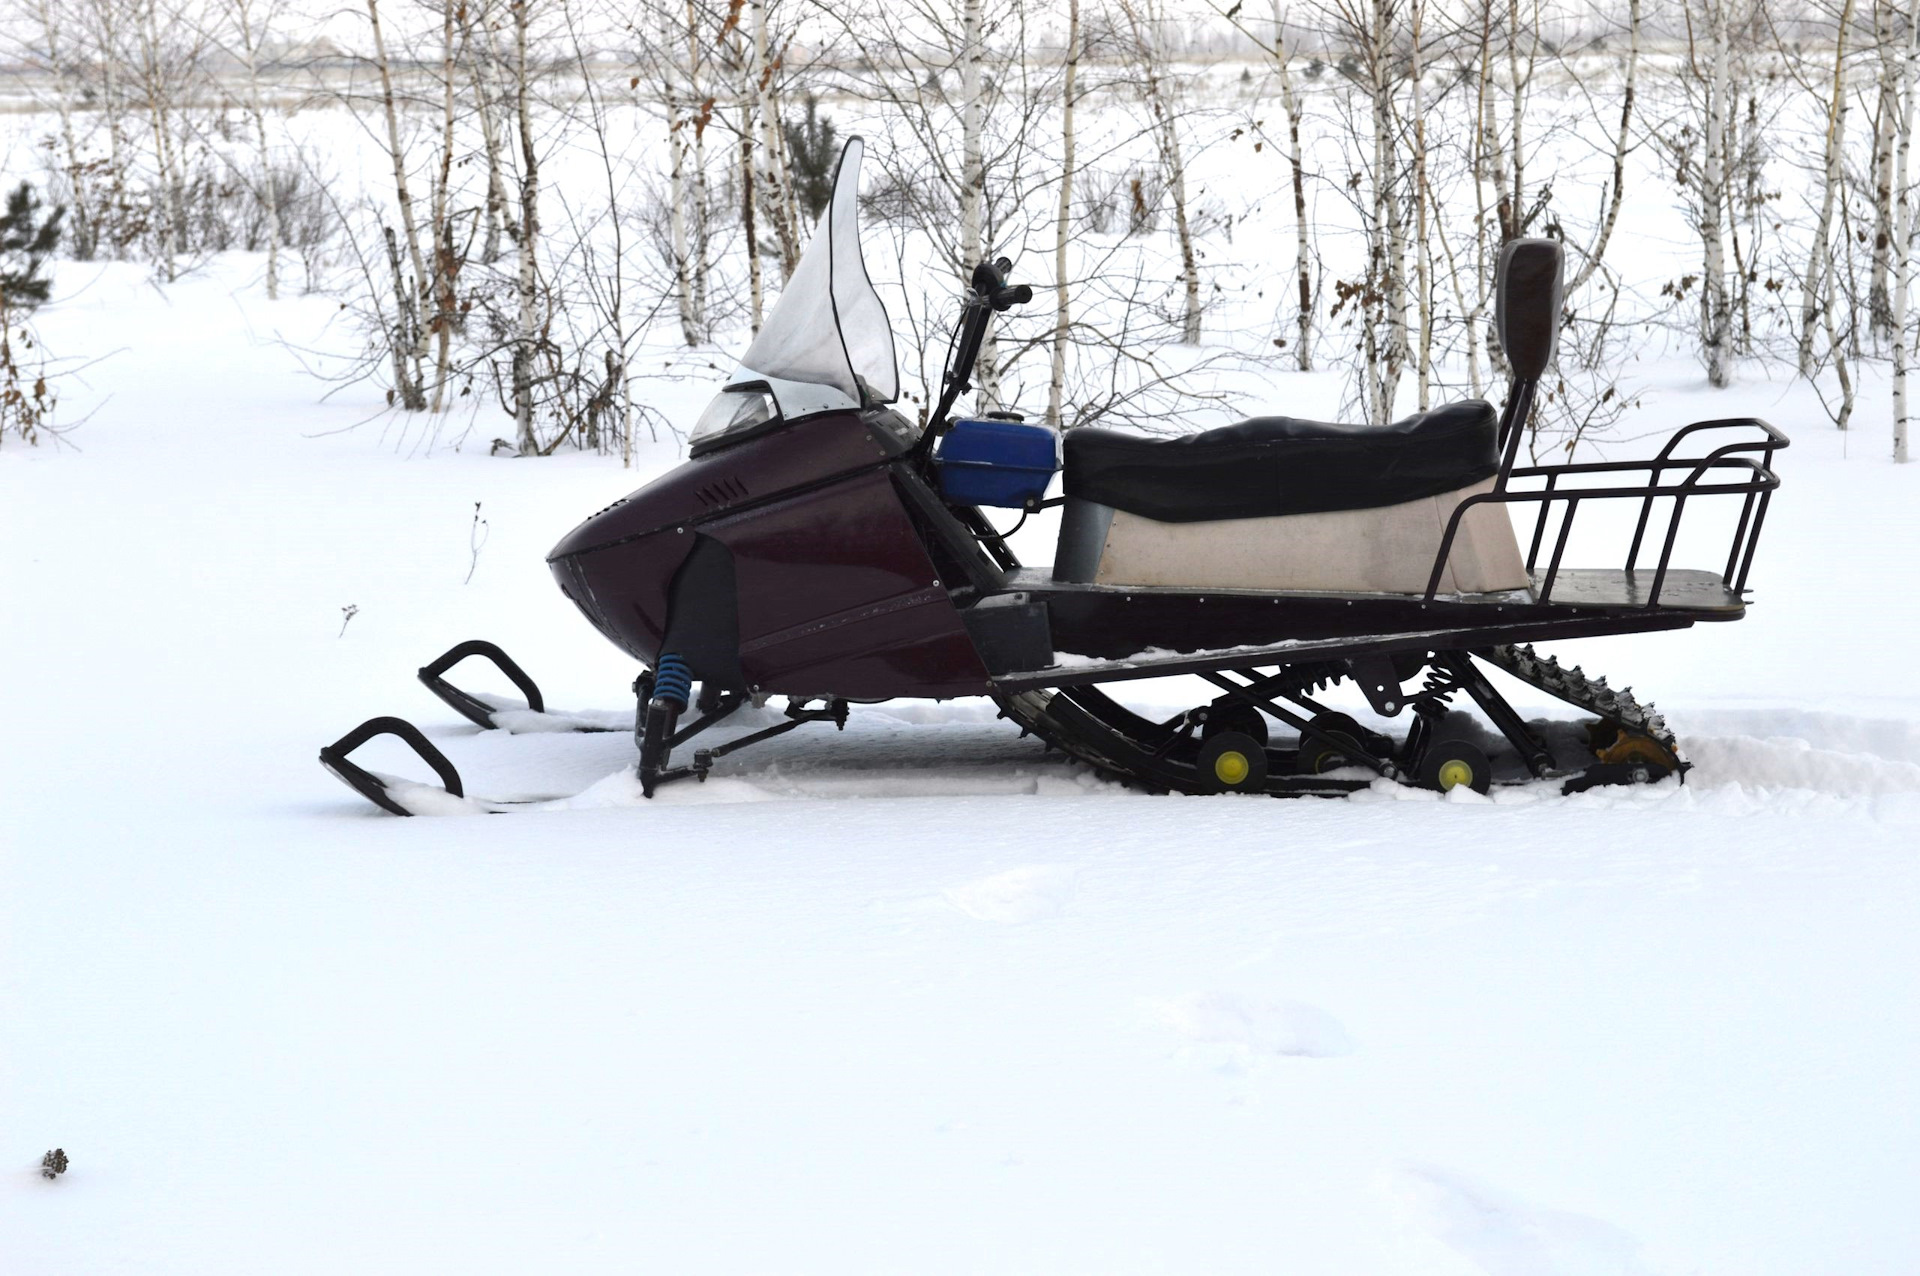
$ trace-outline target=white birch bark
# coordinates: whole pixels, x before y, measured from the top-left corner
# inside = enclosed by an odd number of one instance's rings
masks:
[[[1368,34],[1368,80],[1373,147],[1371,256],[1373,286],[1377,290],[1387,333],[1383,344],[1369,331],[1371,405],[1368,419],[1375,424],[1386,424],[1393,416],[1399,379],[1407,351],[1404,232],[1399,210],[1390,63],[1393,53],[1390,7],[1378,0],[1371,7],[1372,28]]]
[[[1897,44],[1893,30],[1894,0],[1875,0],[1875,40],[1879,63],[1878,92],[1873,160],[1875,230],[1870,272],[1869,301],[1871,331],[1878,337],[1889,334],[1891,323],[1888,284],[1893,236],[1893,172],[1895,139],[1899,109]]]
[[[1161,68],[1159,21],[1161,17],[1157,9],[1134,0],[1125,0],[1122,6],[1136,48],[1143,80],[1143,90],[1153,123],[1159,157],[1167,178],[1167,190],[1174,207],[1176,237],[1181,256],[1181,276],[1184,294],[1182,342],[1196,345],[1201,338],[1202,316],[1197,260],[1188,213],[1184,162],[1174,107]]]
[[[1510,85],[1509,153],[1511,160],[1512,182],[1511,192],[1512,206],[1510,238],[1525,235],[1527,228],[1524,133],[1524,124],[1526,97],[1531,78],[1532,58],[1530,53],[1526,74],[1522,73],[1519,49],[1521,38],[1520,0],[1509,0],[1508,54]]]
[[[456,73],[455,18],[461,0],[442,0],[442,131],[439,161],[433,185],[429,229],[429,249],[431,264],[431,330],[436,346],[434,387],[430,410],[438,414],[447,406],[445,394],[451,365],[451,339],[458,308],[455,293],[452,228],[450,222],[451,180],[455,139]]]
[[[1074,122],[1077,72],[1081,49],[1079,0],[1069,0],[1069,18],[1062,104],[1062,169],[1055,230],[1056,311],[1046,422],[1057,431],[1063,427],[1063,403],[1070,322],[1068,271],[1068,254],[1071,220],[1071,201],[1076,164]]]
[[[1409,71],[1413,119],[1413,150],[1416,263],[1416,301],[1420,331],[1416,368],[1418,409],[1425,412],[1430,406],[1432,368],[1433,320],[1432,262],[1428,224],[1429,195],[1425,122],[1425,105],[1422,81],[1422,29],[1425,6],[1422,0],[1411,0],[1411,30]]]
[[[265,30],[255,33],[252,0],[232,0],[236,22],[239,30],[247,90],[247,110],[254,128],[256,148],[262,183],[261,198],[267,222],[267,260],[266,289],[269,300],[278,299],[280,244],[282,236],[280,213],[258,67],[259,42]]]
[[[1285,37],[1285,16],[1281,0],[1271,0],[1274,31],[1272,53],[1281,88],[1283,108],[1287,119],[1289,157],[1295,218],[1297,303],[1295,365],[1299,371],[1312,371],[1313,308],[1309,230],[1301,138],[1301,111],[1292,76],[1289,51]]]
[[[1920,55],[1920,0],[1913,0],[1899,61],[1898,84],[1900,108],[1894,176],[1896,207],[1893,253],[1892,328],[1893,376],[1893,458],[1898,464],[1909,461],[1909,419],[1908,378],[1911,355],[1907,320],[1910,300],[1913,229],[1913,195],[1909,183],[1909,163],[1915,111],[1915,61]]]
[[[1727,202],[1725,161],[1727,133],[1727,97],[1730,90],[1728,0],[1709,0],[1708,11],[1712,48],[1704,160],[1700,196],[1700,232],[1703,243],[1702,331],[1709,384],[1722,388],[1730,384],[1731,338],[1725,259],[1724,219]]]
[[[407,178],[406,154],[401,140],[397,106],[387,52],[378,12],[378,0],[366,0],[372,33],[376,65],[381,85],[383,114],[387,137],[387,147],[394,174],[396,198],[401,218],[408,263],[413,272],[412,288],[417,296],[426,285],[427,275],[421,253],[415,205]]]
[[[670,163],[670,231],[675,279],[675,294],[683,343],[689,346],[697,345],[698,331],[695,315],[687,213],[688,195],[686,175],[687,132],[691,125],[677,91],[673,69],[669,61],[664,76],[664,104],[666,108]]]
[[[973,266],[986,259],[985,228],[985,110],[982,65],[984,54],[984,17],[982,0],[962,0],[961,96],[962,100],[961,270],[964,280]],[[990,321],[975,367],[976,402],[980,411],[992,411],[1001,407],[997,336]]]
[[[1842,180],[1842,153],[1846,99],[1845,59],[1855,0],[1845,0],[1837,27],[1832,86],[1829,97],[1824,144],[1823,180],[1820,209],[1814,228],[1807,270],[1803,282],[1797,352],[1797,370],[1802,377],[1813,376],[1815,336],[1824,310],[1821,298],[1826,281],[1831,253],[1831,225],[1836,196]]]
[[[520,455],[537,454],[539,447],[533,424],[533,369],[534,349],[540,325],[536,253],[540,230],[539,209],[540,163],[531,120],[531,72],[528,47],[529,10],[533,0],[521,0],[512,6],[516,60],[515,73],[516,112],[520,146],[520,214],[516,287],[519,315],[515,333],[512,372],[518,448]]]
[[[797,221],[792,208],[791,194],[784,170],[781,124],[775,84],[776,68],[770,49],[766,0],[748,0],[752,27],[755,97],[761,134],[757,170],[758,203],[773,230],[779,252],[783,281],[789,278],[798,261],[800,246]]]
[[[1474,297],[1473,308],[1465,313],[1470,384],[1474,397],[1481,397],[1480,329],[1493,286],[1489,238],[1497,245],[1505,229],[1498,224],[1499,206],[1497,193],[1494,218],[1490,220],[1486,193],[1493,178],[1491,159],[1494,145],[1491,115],[1492,49],[1492,0],[1482,0],[1480,41],[1476,74],[1472,161],[1475,202],[1473,279]]]
[[[487,171],[487,184],[484,209],[485,229],[481,252],[481,262],[491,264],[499,259],[505,226],[507,201],[503,159],[504,147],[499,117],[500,96],[493,86],[492,71],[496,60],[493,53],[489,3],[467,5],[457,11],[465,22],[464,44],[469,82],[474,96],[475,114],[481,129],[483,153]]]
[[[700,74],[703,57],[699,35],[697,10],[692,0],[687,0],[685,7],[688,56],[688,88],[692,103],[692,169],[690,191],[692,218],[692,300],[696,330],[701,337],[706,336],[708,307],[707,293],[711,266],[711,203],[706,171],[704,135],[712,115],[713,101],[702,93]]]
[[[1631,125],[1637,98],[1637,75],[1642,31],[1642,0],[1629,0],[1629,47],[1625,69],[1620,122],[1616,133],[1612,164],[1612,183],[1608,202],[1596,241],[1580,268],[1566,286],[1565,293],[1570,298],[1600,267],[1624,201],[1627,156],[1631,145]],[[1854,0],[1845,0],[1850,6]]]
[[[960,192],[960,268],[963,279],[984,257],[984,111],[981,68],[983,33],[982,0],[962,0],[962,47],[960,53],[962,112],[962,188]]]
[[[170,107],[171,87],[167,82],[158,27],[158,0],[143,0],[141,11],[141,71],[160,184],[158,231],[160,264],[166,281],[172,282],[176,279],[178,243],[177,233],[181,221],[180,186],[171,133]]]
[[[61,142],[68,174],[69,197],[72,203],[74,233],[67,237],[77,259],[89,260],[95,252],[95,217],[91,198],[90,181],[83,166],[72,119],[72,89],[59,22],[48,0],[38,0],[35,7],[55,84],[56,106],[60,124]]]
[[[757,334],[761,330],[764,314],[764,283],[758,243],[758,215],[756,205],[753,154],[753,110],[750,94],[741,106],[740,144],[738,154],[742,225],[744,229],[748,264],[751,332]]]
[[[119,0],[91,0],[90,8],[102,83],[102,108],[108,123],[109,174],[116,194],[123,191],[126,171],[123,152],[125,97],[120,74],[123,54],[119,20]]]

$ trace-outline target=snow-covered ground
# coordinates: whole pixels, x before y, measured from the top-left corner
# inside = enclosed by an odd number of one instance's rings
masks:
[[[1710,395],[1686,365],[1652,370],[1646,422],[1759,411],[1795,435],[1742,624],[1559,649],[1660,701],[1699,765],[1686,785],[1567,798],[1524,789],[1493,802],[1368,793],[1344,802],[1139,796],[1040,752],[978,702],[858,708],[845,735],[810,727],[647,805],[632,798],[623,736],[479,735],[413,682],[413,668],[457,640],[486,635],[521,657],[560,707],[620,710],[632,670],[555,592],[541,557],[572,523],[676,459],[664,444],[629,471],[585,457],[523,462],[401,438],[362,389],[322,403],[296,352],[327,346],[328,300],[263,301],[252,261],[226,261],[163,292],[130,268],[66,268],[41,326],[54,349],[112,352],[68,398],[98,408],[66,449],[0,449],[0,1272],[754,1271],[1727,1273],[1904,1272],[1920,1264],[1920,928],[1920,694],[1913,679],[1920,475],[1889,466],[1875,417],[1842,439],[1801,389],[1759,380]],[[314,751],[363,717],[391,711],[421,722],[484,794],[597,794],[580,809],[452,821],[383,817],[321,772]],[[1292,411],[1331,410],[1336,384],[1296,380]],[[73,1169],[49,1183],[33,1167],[56,1145]],[[370,747],[382,769],[425,772]]]

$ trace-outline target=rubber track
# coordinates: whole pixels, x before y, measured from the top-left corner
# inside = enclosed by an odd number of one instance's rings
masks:
[[[1609,687],[1604,677],[1588,678],[1578,665],[1568,670],[1553,657],[1538,654],[1532,646],[1503,645],[1475,651],[1473,655],[1499,668],[1523,682],[1619,727],[1651,737],[1676,759],[1683,773],[1691,767],[1662,715],[1650,703],[1642,705],[1628,688],[1616,691]]]

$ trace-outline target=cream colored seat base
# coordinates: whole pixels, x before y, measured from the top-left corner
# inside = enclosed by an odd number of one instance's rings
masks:
[[[1070,501],[1063,520],[1056,579],[1122,586],[1425,594],[1449,517],[1464,498],[1493,489],[1492,478],[1454,492],[1378,508],[1189,523],[1163,523],[1121,510]],[[1444,593],[1478,593],[1526,588],[1530,584],[1505,505],[1484,503],[1471,507],[1463,517],[1438,588]]]

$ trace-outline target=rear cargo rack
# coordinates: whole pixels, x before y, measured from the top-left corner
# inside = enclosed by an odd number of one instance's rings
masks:
[[[1657,610],[1687,502],[1713,497],[1745,497],[1721,579],[1724,587],[1736,597],[1743,593],[1772,494],[1781,482],[1772,469],[1774,453],[1790,446],[1790,439],[1768,423],[1751,417],[1708,420],[1691,424],[1673,434],[1655,457],[1645,460],[1592,462],[1513,468],[1503,473],[1494,490],[1466,497],[1452,511],[1424,597],[1435,600],[1463,515],[1476,504],[1537,504],[1538,510],[1525,566],[1534,576],[1552,508],[1561,502],[1565,505],[1544,577],[1539,577],[1537,602],[1550,602],[1569,535],[1582,502],[1605,500],[1640,500],[1641,508],[1623,568],[1635,574],[1656,500],[1673,499],[1645,608]],[[1698,432],[1740,430],[1759,434],[1724,444],[1702,456],[1675,456],[1679,443]],[[1646,473],[1646,482],[1623,486],[1561,486],[1562,480],[1587,476]],[[1542,487],[1514,490],[1508,481],[1544,479]],[[1679,482],[1662,482],[1669,472],[1687,471]]]

